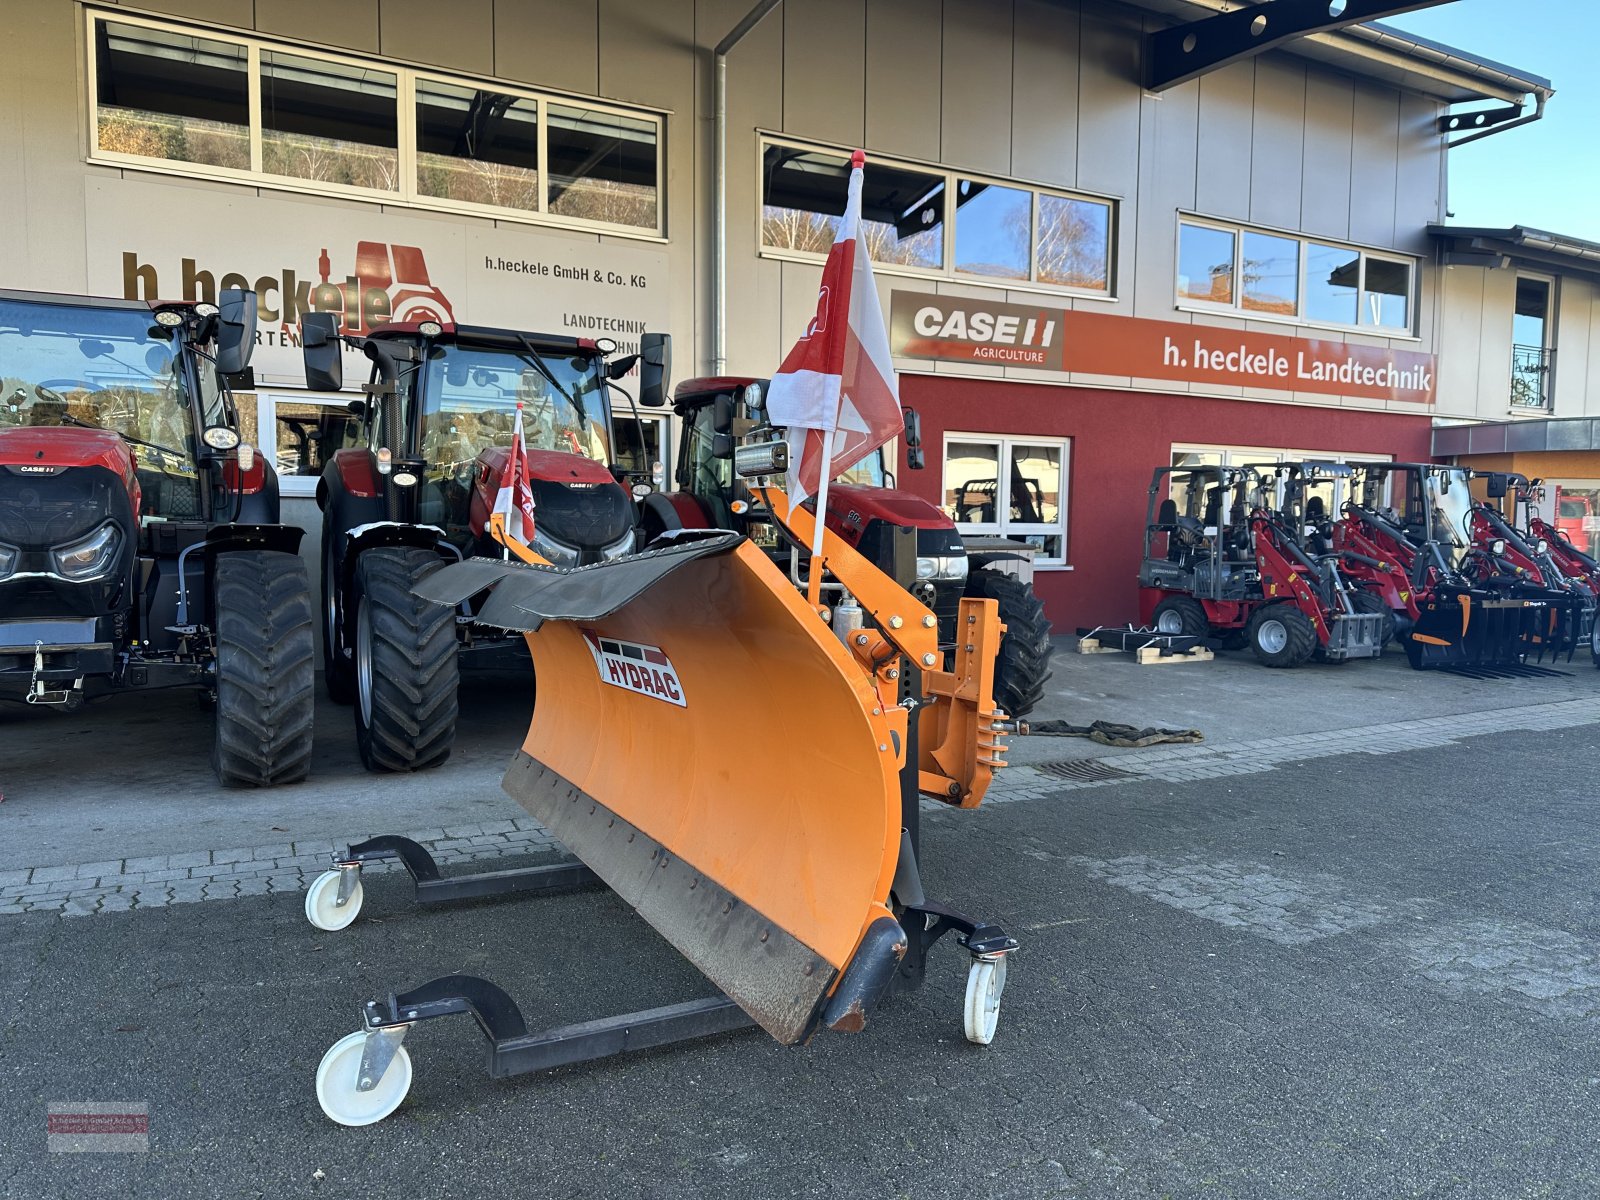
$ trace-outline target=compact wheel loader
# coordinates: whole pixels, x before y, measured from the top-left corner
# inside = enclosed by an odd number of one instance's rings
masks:
[[[1150,484],[1140,581],[1141,622],[1162,633],[1220,640],[1225,649],[1247,644],[1261,665],[1276,668],[1296,667],[1314,658],[1333,663],[1378,656],[1383,650],[1384,620],[1380,612],[1370,611],[1343,575],[1344,556],[1336,552],[1312,553],[1268,502],[1266,481],[1256,467],[1205,466],[1157,468]]]
[[[993,702],[995,661],[1004,630],[993,598],[960,598],[953,661],[946,665],[936,613],[914,595],[916,561],[896,580],[829,529],[815,571],[840,583],[829,604],[799,587],[768,553],[738,531],[669,533],[644,551],[590,564],[557,565],[509,540],[518,560],[475,557],[430,573],[413,590],[446,611],[488,590],[474,620],[524,636],[540,687],[527,739],[508,767],[503,786],[575,855],[558,865],[446,878],[417,843],[386,836],[351,846],[306,894],[306,914],[320,929],[344,928],[362,906],[362,863],[398,857],[412,875],[422,903],[515,892],[543,893],[601,881],[634,908],[719,989],[713,996],[534,1033],[509,994],[483,978],[451,975],[364,1006],[360,1030],[332,1046],[317,1071],[318,1101],[335,1122],[368,1125],[395,1110],[410,1087],[411,1063],[403,1042],[420,1021],[469,1012],[490,1041],[490,1075],[502,1077],[759,1024],[781,1044],[803,1043],[820,1030],[859,1031],[879,997],[921,981],[930,946],[952,933],[970,959],[962,1020],[967,1039],[982,1044],[993,1038],[1013,937],[926,897],[919,873],[919,810],[924,795],[955,807],[976,807],[1003,761],[1004,736],[1016,726]],[[749,502],[786,539],[810,547],[816,519],[771,483],[784,472],[784,441],[738,445],[728,465],[749,480]]]
[[[941,650],[949,660],[958,639],[957,616],[962,597],[994,599],[1006,629],[995,670],[995,703],[1013,718],[1026,717],[1042,698],[1050,675],[1051,627],[1032,585],[1003,567],[1023,557],[1012,543],[993,538],[969,547],[946,512],[922,498],[896,488],[880,449],[829,487],[826,523],[829,529],[891,575],[897,553],[914,558],[913,595],[936,614]],[[674,391],[674,410],[680,421],[675,490],[649,493],[640,502],[641,531],[646,544],[679,530],[719,528],[740,530],[774,554],[780,567],[799,577],[810,549],[792,546],[753,503],[748,483],[731,466],[737,435],[765,424],[765,379],[750,377],[710,377],[688,380]],[[907,465],[920,470],[923,460],[915,411],[906,411]],[[1020,477],[1013,481],[1014,504],[1033,505],[1034,497]],[[1041,519],[1025,512],[1023,520]]]
[[[1513,559],[1510,541],[1488,534],[1489,527],[1470,491],[1470,473],[1464,469],[1433,464],[1371,463],[1358,466],[1354,492],[1333,532],[1336,548],[1383,560],[1382,568],[1354,559],[1349,572],[1360,585],[1382,597],[1394,616],[1411,665],[1417,669],[1440,669],[1486,678],[1538,674],[1542,658],[1571,657],[1583,611],[1582,598],[1563,588],[1548,587],[1527,561]]]
[[[641,363],[641,399],[661,389],[670,351],[665,335],[643,335],[640,354],[612,360],[615,343],[419,319],[382,326],[359,338],[341,334],[336,313],[310,313],[301,322],[307,386],[336,393],[343,387],[343,347],[359,351],[372,365],[365,399],[353,402],[360,442],[327,451],[316,498],[323,514],[321,544],[324,681],[333,700],[352,705],[358,749],[368,770],[398,772],[434,767],[447,758],[454,742],[461,666],[520,667],[527,660],[521,641],[470,620],[482,597],[465,599],[457,613],[418,600],[412,588],[446,563],[501,550],[487,532],[521,403],[531,489],[538,513],[535,546],[549,562],[570,567],[615,559],[635,549],[635,509],[632,495],[609,465],[613,457],[611,383]]]
[[[302,531],[280,524],[276,472],[240,438],[228,378],[246,371],[257,327],[253,292],[224,290],[217,303],[152,303],[0,291],[0,699],[67,711],[99,697],[143,689],[192,688],[215,713],[214,765],[222,784],[252,786],[293,782],[307,777],[312,749],[313,609],[306,570],[297,550]]]

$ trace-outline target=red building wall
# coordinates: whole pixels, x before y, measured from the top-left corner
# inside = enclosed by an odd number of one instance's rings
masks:
[[[945,431],[1072,438],[1068,480],[1068,571],[1044,569],[1036,573],[1035,586],[1057,631],[1072,633],[1079,627],[1137,620],[1137,577],[1151,471],[1169,463],[1173,443],[1295,448],[1390,456],[1399,461],[1428,461],[1431,457],[1431,418],[1426,412],[1400,414],[1150,393],[1071,388],[979,379],[903,374],[900,381],[902,403],[920,412],[927,469],[899,472],[899,486],[940,504]]]

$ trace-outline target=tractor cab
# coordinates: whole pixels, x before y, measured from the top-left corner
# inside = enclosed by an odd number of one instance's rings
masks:
[[[1147,516],[1140,579],[1142,589],[1177,587],[1191,595],[1217,601],[1242,602],[1260,592],[1250,515],[1260,500],[1263,481],[1257,469],[1202,465],[1156,469],[1148,494]]]
[[[1282,535],[1292,539],[1303,551],[1314,557],[1331,553],[1333,548],[1333,523],[1337,514],[1341,486],[1353,476],[1353,469],[1345,464],[1319,460],[1265,463],[1256,468],[1273,486],[1264,490],[1264,496],[1275,516]]]

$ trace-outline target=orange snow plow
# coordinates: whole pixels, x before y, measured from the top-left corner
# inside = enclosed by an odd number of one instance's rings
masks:
[[[352,846],[307,896],[307,915],[323,928],[343,928],[359,905],[360,863],[399,856],[424,900],[555,889],[595,880],[608,886],[708,977],[722,995],[532,1036],[511,998],[486,980],[456,975],[367,1006],[362,1031],[334,1045],[318,1073],[319,1098],[332,1118],[351,1125],[382,1119],[404,1096],[410,1066],[399,1041],[417,1020],[471,1011],[491,1040],[491,1075],[508,1075],[757,1024],[785,1045],[803,1042],[821,1028],[859,1031],[872,1004],[893,985],[919,982],[929,946],[952,931],[971,956],[964,1022],[968,1039],[986,1044],[993,1035],[1012,937],[923,896],[917,864],[919,802],[924,794],[957,807],[976,807],[1003,762],[1004,736],[1014,725],[991,701],[994,658],[1003,632],[993,599],[963,599],[954,670],[943,671],[934,615],[903,587],[826,530],[821,563],[839,597],[832,606],[814,606],[767,554],[738,533],[714,531],[678,537],[614,562],[558,569],[508,538],[521,561],[473,559],[438,570],[416,587],[423,598],[451,606],[490,589],[476,620],[525,634],[539,685],[531,727],[504,778],[504,788],[576,856],[557,866],[445,879],[419,845],[389,836]],[[798,546],[810,545],[815,520],[777,489],[757,486],[757,501]]]

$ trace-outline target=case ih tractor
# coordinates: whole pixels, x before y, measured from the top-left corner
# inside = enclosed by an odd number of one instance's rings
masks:
[[[1255,467],[1195,466],[1157,468],[1150,487],[1140,582],[1141,622],[1165,634],[1219,639],[1226,649],[1248,644],[1258,660],[1267,667],[1295,667],[1315,657],[1333,663],[1378,656],[1383,650],[1386,621],[1381,602],[1346,584],[1339,552],[1310,552],[1292,524],[1304,525],[1303,511],[1287,517],[1269,507],[1266,481]]]
[[[225,290],[218,304],[119,301],[0,291],[0,699],[72,711],[86,700],[134,689],[194,687],[215,710],[214,766],[224,785],[265,785],[298,781],[308,774],[312,745],[314,643],[308,576],[297,550],[302,531],[280,524],[277,482],[272,466],[241,442],[227,377],[245,370],[255,340],[255,293]]]
[[[451,752],[457,717],[458,658],[483,666],[525,663],[523,640],[473,625],[474,601],[454,613],[416,598],[413,587],[441,566],[474,554],[502,555],[487,532],[521,401],[532,491],[537,514],[534,548],[552,563],[569,567],[612,560],[635,549],[634,500],[608,467],[613,451],[610,387],[641,359],[641,400],[663,389],[670,351],[665,335],[644,335],[641,355],[609,361],[615,343],[425,320],[384,325],[362,339],[340,335],[336,314],[311,313],[302,320],[307,386],[330,392],[343,387],[342,346],[357,347],[372,364],[365,400],[352,403],[363,443],[334,451],[316,489],[323,515],[321,548],[325,683],[334,700],[353,705],[360,755],[370,771],[408,771],[437,765]]]
[[[995,564],[1025,557],[1000,545],[969,550],[949,516],[926,500],[893,488],[880,451],[829,486],[826,526],[892,578],[897,553],[915,558],[914,596],[936,614],[942,651],[949,657],[955,647],[957,614],[962,597],[994,599],[1006,630],[996,662],[994,700],[1012,718],[1024,717],[1038,704],[1050,675],[1050,626],[1032,586]],[[748,534],[797,579],[803,578],[803,551],[782,538],[760,505],[752,505],[750,487],[734,470],[735,441],[766,424],[764,397],[767,380],[750,377],[711,377],[687,381],[675,390],[674,409],[681,423],[675,479],[678,491],[647,494],[641,502],[641,532],[647,545],[671,530],[724,528]],[[907,410],[908,464],[915,470],[923,465],[914,413]],[[1025,493],[1025,481],[1013,489]],[[897,531],[914,530],[914,538]]]

